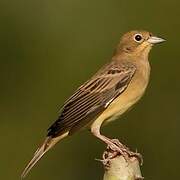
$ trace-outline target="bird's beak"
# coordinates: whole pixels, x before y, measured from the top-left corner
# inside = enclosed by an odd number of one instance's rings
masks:
[[[161,43],[167,40],[154,36],[151,36],[147,41],[151,44],[154,44]]]

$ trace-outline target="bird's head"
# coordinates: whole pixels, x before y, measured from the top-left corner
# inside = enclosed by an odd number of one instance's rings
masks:
[[[150,50],[153,45],[156,44],[160,43],[165,41],[165,40],[159,37],[155,36],[151,33],[146,31],[131,31],[123,35],[118,46],[116,50],[116,52],[124,52],[130,54],[142,54],[146,53],[147,54]]]

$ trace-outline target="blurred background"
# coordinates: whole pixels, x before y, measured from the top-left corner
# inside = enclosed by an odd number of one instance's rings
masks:
[[[152,66],[151,81],[144,97],[131,111],[115,122],[103,128],[103,133],[108,136],[118,138],[133,150],[137,150],[144,156],[144,164],[142,168],[143,176],[149,180],[159,180],[180,179],[179,168],[180,131],[180,87],[179,74],[180,62],[179,43],[180,23],[179,19],[180,15],[179,7],[180,1],[176,0],[167,1],[161,0],[144,1],[102,0],[30,0],[0,0],[0,78],[1,82],[0,89],[0,136],[1,142],[0,179],[9,180],[18,180],[23,169],[46,134],[46,130],[57,117],[59,109],[63,103],[81,83],[85,81],[104,64],[110,60],[112,53],[122,34],[127,31],[135,29],[145,29],[166,39],[166,43],[154,47],[150,55],[150,62]],[[103,175],[103,166],[94,158],[101,158],[105,145],[95,138],[87,131],[83,131],[61,142],[41,160],[28,176],[26,180],[77,180],[81,179],[92,180],[101,180]]]

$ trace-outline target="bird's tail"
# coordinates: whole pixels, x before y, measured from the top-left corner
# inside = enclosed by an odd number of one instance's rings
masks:
[[[65,133],[58,137],[53,138],[51,137],[47,137],[44,142],[37,150],[34,155],[32,159],[25,168],[22,174],[21,175],[21,179],[23,179],[35,165],[43,156],[46,152],[50,150],[56,143],[68,135],[68,132]]]

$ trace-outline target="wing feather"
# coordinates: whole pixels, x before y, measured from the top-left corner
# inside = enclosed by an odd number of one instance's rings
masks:
[[[132,63],[121,63],[121,64],[113,62],[102,69],[94,76],[88,81],[81,86],[77,90],[65,103],[62,109],[61,113],[59,117],[55,122],[48,130],[48,136],[54,137],[59,135],[66,131],[75,130],[87,125],[94,118],[106,109],[111,102],[126,89],[133,76],[135,72],[136,68]]]

